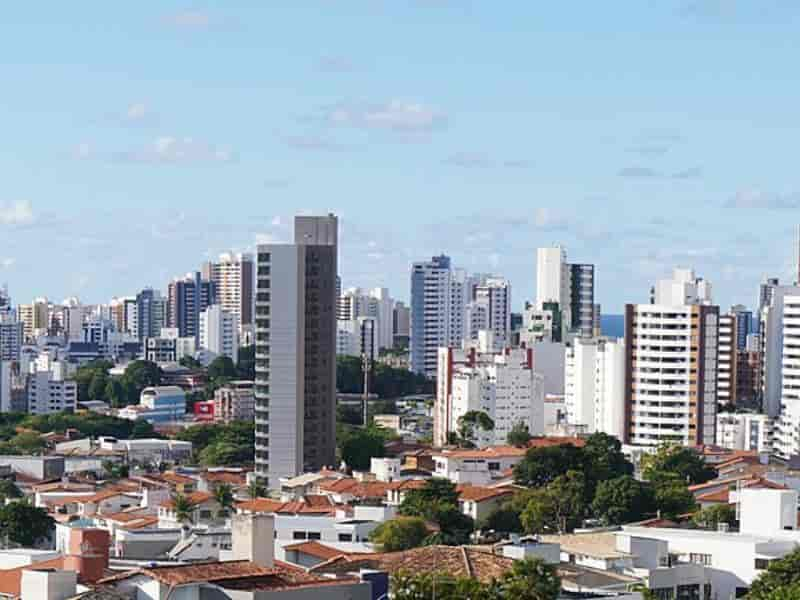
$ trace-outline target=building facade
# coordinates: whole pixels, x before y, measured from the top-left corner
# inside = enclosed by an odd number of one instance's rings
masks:
[[[254,278],[255,266],[252,254],[243,254],[225,253],[219,256],[218,261],[205,263],[202,270],[202,278],[213,283],[216,289],[217,301],[225,311],[235,315],[238,324],[242,327],[250,326],[253,321],[254,299]]]
[[[200,313],[199,328],[199,339],[200,347],[208,351],[216,357],[221,356],[228,356],[235,365],[238,361],[239,343],[239,329],[238,318],[236,314],[225,309],[219,303],[208,307]]]
[[[174,280],[169,285],[167,303],[167,327],[178,329],[180,337],[195,337],[199,344],[200,332],[200,314],[210,306],[217,303],[216,285],[211,281],[202,278],[201,272],[195,272]]]

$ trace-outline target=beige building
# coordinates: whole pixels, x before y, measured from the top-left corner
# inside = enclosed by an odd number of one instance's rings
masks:
[[[242,380],[232,382],[216,390],[214,396],[214,411],[215,421],[229,423],[235,421],[253,421],[255,413],[254,381]]]

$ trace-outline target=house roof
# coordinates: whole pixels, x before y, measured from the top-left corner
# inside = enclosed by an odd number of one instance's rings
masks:
[[[316,541],[308,541],[283,547],[285,551],[295,551],[327,561],[343,554],[344,554],[341,550],[322,544]]]
[[[459,499],[463,501],[483,502],[505,496],[513,495],[514,491],[508,488],[492,488],[481,486],[465,485],[461,485],[456,487],[459,494]]]
[[[525,448],[520,448],[512,446],[497,446],[480,449],[446,450],[434,453],[433,456],[445,458],[468,459],[514,458],[515,457],[524,457],[529,449]]]
[[[8,595],[14,597],[19,597],[21,590],[21,585],[22,571],[27,570],[64,569],[64,556],[51,560],[39,562],[34,564],[7,570],[0,570],[0,594]]]
[[[246,484],[246,472],[216,471],[209,471],[202,474],[202,478],[211,483],[226,483],[235,486],[241,486]]]
[[[190,477],[178,474],[178,473],[168,471],[160,475],[160,478],[174,485],[186,485],[195,484],[198,482],[196,480]]]
[[[621,552],[616,549],[616,534],[612,532],[604,532],[600,533],[575,534],[546,536],[542,536],[542,541],[549,543],[555,543],[560,544],[562,553],[581,555],[599,559],[613,559],[630,557],[628,553]]]
[[[184,497],[194,506],[199,505],[214,499],[213,494],[205,492],[195,492]],[[162,503],[161,506],[167,508],[174,508],[174,499],[170,498],[170,499]]]
[[[312,568],[310,573],[343,574],[349,573],[362,569],[374,569],[394,573],[401,571],[420,573],[443,572],[455,577],[473,577],[485,583],[500,577],[513,566],[513,560],[484,551],[468,547],[428,546],[396,553],[362,554],[343,554]]]
[[[322,515],[334,513],[336,509],[335,503],[328,496],[308,495],[301,500],[297,500],[290,502],[284,502],[263,498],[258,498],[242,502],[235,504],[236,508],[244,512],[261,513],[302,514],[320,514]]]

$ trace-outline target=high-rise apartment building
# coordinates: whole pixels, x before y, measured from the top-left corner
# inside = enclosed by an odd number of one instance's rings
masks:
[[[208,306],[200,315],[199,328],[199,339],[200,347],[208,351],[215,356],[227,356],[236,364],[238,360],[239,344],[238,317],[233,313],[224,309],[219,304]]]
[[[306,470],[316,470],[335,463],[336,315],[336,289],[338,238],[338,219],[333,215],[322,217],[295,217],[295,242],[291,244],[266,244],[258,246],[256,300],[256,444],[255,451],[256,473],[271,488],[277,488],[281,477],[292,477]]]
[[[216,290],[217,302],[227,311],[235,316],[240,327],[246,327],[252,324],[254,304],[254,262],[251,254],[240,254],[227,253],[220,255],[218,262],[209,262],[203,265],[202,274],[203,279],[214,283]]]
[[[210,306],[217,303],[217,292],[215,283],[203,278],[200,272],[188,273],[184,278],[177,278],[169,284],[167,303],[167,328],[177,328],[181,337],[195,337],[199,341],[200,332],[199,327],[200,314]]]
[[[162,328],[166,326],[166,301],[162,296],[160,291],[145,287],[136,297],[135,304],[125,301],[126,313],[125,317],[127,330],[141,340],[159,336]]]
[[[360,317],[349,320],[337,320],[337,355],[357,357],[365,356],[373,361],[377,354],[377,333],[376,320],[371,317]]]
[[[448,437],[459,430],[459,419],[471,411],[485,412],[494,422],[494,429],[490,431],[478,431],[476,442],[479,447],[505,444],[509,432],[517,425],[523,424],[532,435],[542,435],[544,431],[544,396],[543,377],[533,370],[533,349],[510,349],[496,353],[491,331],[483,331],[477,343],[471,343],[464,349],[445,347],[438,349],[437,395],[434,411],[434,444],[440,446],[448,443]]]
[[[18,319],[23,325],[23,329],[25,340],[30,341],[34,341],[38,336],[47,334],[50,324],[50,306],[47,298],[36,298],[32,304],[21,304],[17,306],[17,315]]]
[[[410,355],[411,369],[415,372],[432,377],[436,375],[437,369],[439,348],[451,346],[450,314],[453,309],[451,299],[451,260],[447,255],[434,256],[430,261],[413,263],[411,273]]]
[[[717,373],[719,309],[711,304],[710,284],[694,277],[693,271],[676,269],[672,280],[659,281],[655,289],[655,299],[668,303],[627,305],[625,316],[626,357],[625,362],[626,428],[625,441],[637,445],[656,445],[667,442],[688,445],[714,444],[715,438],[717,399]]]
[[[18,361],[20,358],[20,351],[24,341],[24,326],[22,322],[17,321],[15,312],[13,310],[5,313],[0,313],[0,361]]]
[[[342,293],[338,300],[337,307],[337,319],[344,321],[351,321],[363,317],[373,318],[375,330],[377,349],[392,348],[394,344],[393,333],[394,301],[386,288],[377,288],[367,291],[357,288],[349,288]]]
[[[624,340],[589,339],[577,337],[565,347],[565,404],[568,424],[585,433],[602,432],[622,439],[625,431],[625,347]]]
[[[396,302],[393,312],[393,343],[395,347],[408,348],[410,337],[410,309],[404,302]]]
[[[507,279],[496,277],[485,277],[473,287],[472,298],[467,304],[465,310],[465,339],[477,342],[480,331],[493,331],[495,344],[500,348],[509,346],[511,338],[511,286]]]
[[[544,311],[546,306],[552,310],[555,305],[567,332],[584,337],[592,337],[595,332],[595,302],[594,298],[595,280],[595,267],[590,264],[567,263],[566,250],[558,246],[537,249],[537,276],[536,309]]]
[[[67,377],[67,364],[61,361],[53,361],[45,355],[38,358],[32,367],[27,379],[27,396],[28,412],[37,415],[41,415],[62,412],[73,412],[77,404],[77,385],[75,381]]]
[[[748,362],[747,341],[748,336],[752,334],[753,326],[753,315],[744,306],[735,305],[727,313],[720,315],[719,324],[718,401],[722,404],[750,403],[753,399],[752,380],[753,376]]]

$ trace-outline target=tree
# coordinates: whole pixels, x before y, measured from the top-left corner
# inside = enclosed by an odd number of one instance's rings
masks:
[[[417,517],[400,517],[383,523],[373,530],[369,537],[371,542],[380,546],[383,552],[393,552],[406,550],[421,546],[423,542],[428,536],[428,529],[424,519]]]
[[[46,442],[44,441],[39,433],[31,432],[22,432],[13,437],[9,442],[17,450],[16,454],[33,455],[37,455],[42,453],[46,446]]]
[[[526,447],[532,438],[528,426],[521,422],[514,425],[507,435],[507,443],[513,446],[522,448]]]
[[[705,529],[715,531],[718,529],[720,524],[726,524],[733,527],[737,521],[736,508],[729,504],[721,504],[707,507],[699,511],[692,517],[692,521],[695,526],[701,529]]]
[[[236,368],[231,358],[227,356],[218,356],[209,364],[208,371],[208,376],[209,380],[213,381],[221,378],[225,378],[229,380],[235,378],[237,374]]]
[[[583,451],[589,466],[584,471],[593,482],[600,482],[624,476],[632,476],[634,472],[634,465],[622,454],[622,445],[618,438],[598,431],[587,438]]]
[[[450,573],[444,572],[412,572],[401,570],[391,575],[392,600],[505,600],[498,593],[496,584],[484,584],[475,578],[455,577]]]
[[[119,408],[125,405],[130,395],[120,379],[111,377],[107,380],[104,392],[104,396],[107,402],[109,402],[112,407]]]
[[[585,479],[582,473],[578,471],[570,471],[564,475],[560,476],[545,488],[541,488],[533,491],[530,496],[527,504],[521,515],[521,522],[526,532],[534,534],[551,533],[556,532],[560,534],[571,532],[582,524],[587,506],[585,502]]]
[[[426,481],[425,486],[417,490],[412,490],[407,493],[399,509],[400,514],[406,516],[420,517],[439,525],[441,532],[425,541],[429,544],[437,543],[448,545],[460,545],[468,542],[470,535],[474,529],[474,523],[472,519],[461,512],[458,503],[459,494],[454,483],[444,478],[433,478]]]
[[[160,385],[163,374],[157,364],[150,361],[142,360],[137,360],[132,362],[127,366],[122,378],[122,383],[128,394],[128,402],[132,404],[138,404],[142,390],[146,388]]]
[[[565,474],[569,471],[581,471],[585,466],[584,455],[581,449],[569,444],[539,448],[534,448],[528,451],[525,457],[514,469],[514,477],[517,484],[526,487],[542,487],[546,486],[558,477]]]
[[[425,516],[434,504],[450,504],[457,505],[459,495],[455,485],[447,479],[441,478],[432,478],[427,480],[422,488],[410,491],[405,495],[404,499],[399,508],[400,514],[408,516]]]
[[[478,430],[485,432],[493,431],[495,427],[494,422],[485,411],[469,411],[458,419],[458,423],[459,435],[464,446],[473,447],[475,446]]]
[[[183,494],[174,494],[172,497],[172,502],[176,520],[181,524],[193,522],[194,508],[195,508],[191,501]]]
[[[179,365],[189,369],[198,370],[203,368],[202,364],[193,356],[185,355],[179,361]]]
[[[214,497],[216,501],[220,506],[218,517],[223,518],[230,514],[230,510],[233,506],[234,502],[234,496],[232,488],[228,483],[219,483],[214,490]]]
[[[91,380],[88,390],[88,398],[91,400],[97,400],[104,401],[106,398],[106,389],[109,379],[107,372],[99,370],[97,370]]]
[[[4,500],[7,499],[18,499],[23,497],[23,493],[16,485],[13,481],[8,480],[0,480],[0,499]]]
[[[705,483],[717,476],[714,468],[706,464],[701,456],[693,449],[681,446],[665,444],[659,447],[655,454],[647,455],[642,458],[642,474],[645,479],[655,482],[661,479],[679,479],[690,485]]]
[[[32,506],[25,501],[17,501],[0,507],[0,536],[8,537],[8,540],[24,547],[32,547],[47,539],[51,534],[55,524],[54,520],[49,516],[46,510]]]
[[[515,561],[510,571],[506,572],[501,579],[499,589],[501,598],[505,598],[517,600],[555,600],[559,597],[561,590],[561,582],[554,567],[539,559],[534,558],[519,561]]]
[[[786,598],[796,599],[800,596],[787,594],[792,591],[800,590],[800,548],[782,558],[770,563],[767,570],[756,579],[751,586],[747,600],[782,600]]]
[[[253,446],[245,446],[225,441],[216,441],[205,448],[198,454],[199,462],[204,466],[234,466],[253,462]]]
[[[500,533],[523,533],[523,528],[520,519],[520,512],[513,509],[509,502],[496,509],[477,525],[477,529],[484,531],[494,531]]]
[[[375,428],[369,428],[356,430],[340,443],[340,448],[342,460],[351,468],[355,470],[364,471],[370,469],[371,458],[381,458],[385,456],[385,438],[383,434]]]
[[[252,500],[266,495],[267,491],[266,487],[254,479],[248,486],[248,497]]]
[[[672,518],[695,511],[696,505],[696,501],[694,496],[680,480],[673,479],[671,480],[663,480],[655,485],[655,499],[656,507],[663,517]]]
[[[592,505],[592,511],[608,525],[618,525],[640,521],[656,511],[655,496],[652,486],[646,483],[638,481],[629,474],[609,480],[599,482]]]
[[[115,481],[128,477],[129,473],[129,466],[122,464],[117,464],[109,460],[103,460],[102,465],[108,479]]]
[[[94,360],[78,368],[73,377],[77,385],[78,391],[78,400],[81,402],[92,399],[89,391],[92,383],[96,376],[100,374],[107,376],[110,369],[114,367],[114,364],[108,361],[100,360]]]
[[[130,438],[135,439],[150,439],[159,437],[156,435],[152,424],[146,421],[140,420],[135,421],[130,434]]]

